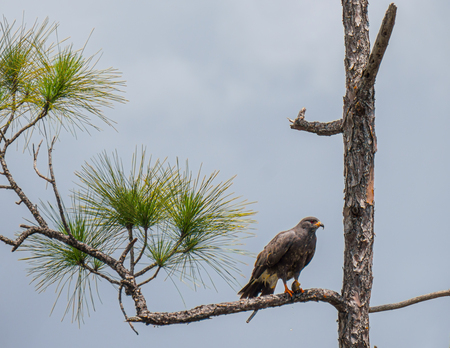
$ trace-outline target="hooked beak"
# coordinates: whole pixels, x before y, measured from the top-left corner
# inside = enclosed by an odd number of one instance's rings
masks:
[[[322,227],[324,230],[324,227],[323,222],[322,224],[319,220],[318,222],[313,225],[317,227],[317,228]]]

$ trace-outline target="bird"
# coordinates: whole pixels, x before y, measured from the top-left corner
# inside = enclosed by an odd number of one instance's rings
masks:
[[[298,281],[301,272],[310,262],[314,255],[316,247],[316,232],[319,227],[324,228],[324,225],[318,218],[309,216],[304,218],[292,229],[278,233],[264,248],[258,255],[249,282],[238,293],[241,299],[252,298],[257,297],[260,293],[261,296],[273,294],[279,278],[283,281],[284,290],[291,298],[295,292],[304,292]],[[287,281],[294,278],[291,291],[287,285]],[[255,310],[246,322],[248,323],[252,319],[258,310]]]

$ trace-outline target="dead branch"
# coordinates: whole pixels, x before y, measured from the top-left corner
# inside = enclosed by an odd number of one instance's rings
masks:
[[[53,147],[57,137],[53,137],[51,144],[48,150],[48,164],[50,175],[50,179],[40,173],[37,168],[37,159],[42,141],[40,142],[36,151],[34,151],[34,145],[33,148],[33,156],[34,154],[33,165],[34,169],[38,176],[47,181],[51,184],[54,192],[55,197],[58,207],[59,213],[63,227],[66,232],[69,236],[69,237],[74,238],[72,234],[66,219],[63,206],[61,196],[60,198],[59,192],[57,188],[56,181],[53,169],[52,156]]]
[[[395,4],[391,3],[388,8],[386,12],[381,25],[371,52],[368,63],[366,67],[363,72],[358,88],[360,90],[367,90],[373,86],[382,60],[385,52],[387,48],[395,23],[396,14],[397,8]]]
[[[302,293],[298,294],[291,298],[283,294],[262,296],[257,298],[247,299],[232,302],[228,302],[198,306],[190,310],[170,313],[154,312],[149,312],[140,316],[130,317],[127,321],[134,322],[140,322],[153,325],[166,325],[195,322],[211,318],[211,317],[236,313],[247,311],[281,306],[298,302],[320,301],[329,303],[335,307],[338,311],[345,311],[345,305],[340,295],[332,290],[322,289],[307,289]]]
[[[10,190],[14,189],[10,186],[6,185],[0,185],[0,189],[5,189]]]
[[[33,167],[37,175],[41,178],[45,180],[50,183],[53,181],[49,178],[40,173],[37,167],[37,159],[40,149],[40,148],[43,141],[42,139],[35,152],[33,143]]]
[[[3,171],[3,175],[8,179],[9,183],[12,188],[16,193],[19,198],[27,207],[30,212],[38,223],[42,228],[48,228],[46,221],[42,217],[37,209],[37,206],[33,205],[32,203],[25,194],[19,186],[18,186],[9,170],[7,164],[5,160],[5,150],[0,152],[0,164]]]
[[[319,135],[325,136],[329,136],[342,133],[342,127],[343,123],[341,119],[334,121],[325,123],[319,122],[309,122],[304,119],[305,117],[306,108],[302,108],[299,113],[295,120],[288,119],[292,123],[290,127],[297,130],[310,132]]]
[[[449,290],[445,290],[431,293],[419,296],[403,301],[396,303],[388,304],[372,307],[370,307],[369,313],[373,313],[385,311],[398,309],[412,305],[421,302],[437,298],[446,296],[450,296],[450,288]]]
[[[122,301],[122,294],[123,284],[120,284],[120,286],[118,292],[118,297],[119,305],[124,316],[126,321],[127,321],[131,328],[137,335],[139,334],[135,329],[133,325],[129,320],[128,322],[128,317],[125,311]]]
[[[51,144],[48,150],[48,162],[49,170],[51,178],[51,182],[58,207],[59,211],[59,214],[65,230],[69,236],[69,237],[74,238],[72,234],[68,224],[66,220],[65,213],[63,207],[62,200],[59,194],[56,183],[56,180],[53,169],[52,156],[53,147],[55,143],[57,137],[53,137]]]

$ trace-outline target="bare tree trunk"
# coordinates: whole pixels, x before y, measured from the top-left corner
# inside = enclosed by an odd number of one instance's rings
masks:
[[[344,236],[345,240],[343,285],[342,296],[348,308],[345,312],[339,312],[339,343],[341,348],[354,347],[370,347],[369,338],[369,308],[373,278],[372,271],[374,228],[374,157],[376,150],[376,141],[374,123],[374,89],[371,83],[365,91],[365,85],[359,83],[369,60],[370,49],[368,19],[368,0],[342,0],[345,48],[346,92],[344,99],[343,131],[344,155],[345,198],[343,213],[344,217]]]

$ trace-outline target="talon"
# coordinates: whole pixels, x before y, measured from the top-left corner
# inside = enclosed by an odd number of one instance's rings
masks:
[[[304,293],[304,290],[300,287],[300,283],[296,280],[292,283],[292,287],[291,287],[293,292],[296,293]]]
[[[285,290],[284,294],[285,293],[286,293],[290,295],[290,297],[293,297],[294,293],[293,291],[289,290],[286,284],[284,284]]]

